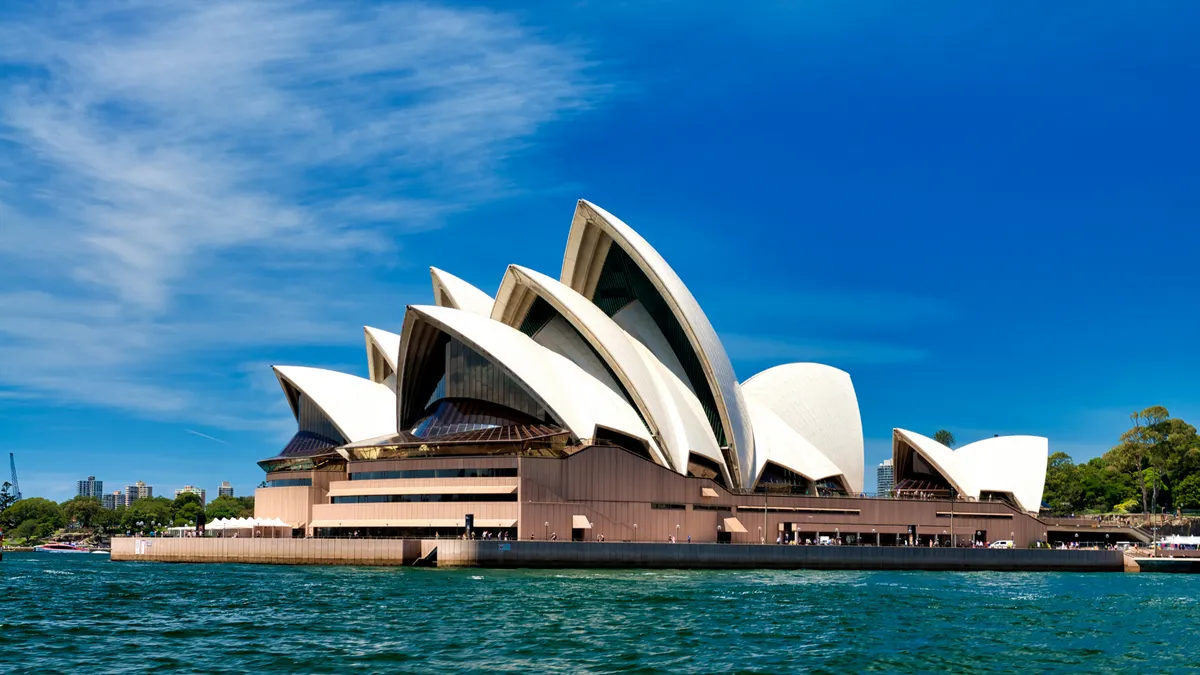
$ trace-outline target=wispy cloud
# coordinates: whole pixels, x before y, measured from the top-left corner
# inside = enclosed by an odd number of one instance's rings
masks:
[[[190,429],[184,429],[185,432],[217,443],[225,445],[229,445],[228,442],[203,433]]]
[[[378,5],[219,1],[28,5],[0,17],[0,288],[0,385],[7,392],[35,392],[69,402],[123,407],[141,413],[234,428],[246,424],[244,400],[203,396],[204,386],[245,376],[227,365],[238,353],[265,345],[345,343],[348,329],[366,321],[367,309],[398,291],[368,284],[363,269],[396,254],[398,236],[439,226],[445,216],[510,190],[499,170],[512,155],[523,150],[544,125],[587,107],[601,95],[581,54],[500,13],[416,4]]]
[[[896,345],[860,341],[804,339],[791,340],[754,335],[732,334],[722,334],[721,338],[731,359],[749,363],[777,362],[820,362],[832,365],[853,364],[880,364],[903,363],[924,360],[929,355],[924,350]]]

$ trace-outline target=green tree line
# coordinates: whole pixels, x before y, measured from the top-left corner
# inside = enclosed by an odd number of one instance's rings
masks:
[[[0,527],[8,543],[16,545],[29,544],[44,541],[62,530],[86,532],[103,535],[123,533],[144,533],[170,526],[194,525],[202,512],[208,522],[220,518],[253,517],[254,497],[236,497],[221,496],[206,505],[194,493],[184,493],[172,500],[164,497],[143,498],[116,509],[104,509],[99,498],[81,496],[59,503],[44,498],[36,497],[13,501],[6,489],[0,491]]]
[[[1200,509],[1200,436],[1194,426],[1180,419],[1172,418],[1164,406],[1152,406],[1130,416],[1132,427],[1121,435],[1118,444],[1101,456],[1076,465],[1070,456],[1062,452],[1053,452],[1048,461],[1044,500],[1055,513],[1157,513],[1164,509],[1172,511]]]

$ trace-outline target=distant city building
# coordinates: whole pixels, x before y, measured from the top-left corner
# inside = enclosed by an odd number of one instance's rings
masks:
[[[135,484],[126,486],[125,491],[125,506],[130,506],[135,500],[143,498],[149,498],[153,496],[153,487],[147,485],[142,481],[137,481]]]
[[[100,497],[103,493],[103,481],[96,480],[95,476],[88,476],[86,480],[81,480],[77,481],[77,496],[96,497]]]
[[[174,491],[174,495],[177,499],[181,494],[188,493],[195,494],[200,497],[202,503],[206,502],[206,491],[202,488],[195,487],[190,485],[187,485],[181,489],[177,489]]]
[[[113,510],[121,506],[126,506],[126,496],[124,492],[120,491],[114,491],[114,492],[101,495],[101,499],[103,508]]]
[[[893,459],[886,460],[877,467],[877,493],[880,495],[888,495],[892,492],[894,485],[894,474]]]
[[[231,485],[228,481],[223,481],[219,487],[218,493],[218,497],[234,497],[234,491]]]

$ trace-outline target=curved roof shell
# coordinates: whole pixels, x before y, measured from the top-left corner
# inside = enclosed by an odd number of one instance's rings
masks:
[[[745,396],[752,397],[770,410],[838,467],[851,492],[862,492],[864,479],[864,444],[860,411],[850,375],[836,368],[816,363],[791,363],[774,367],[758,373],[740,386]]]
[[[394,375],[396,371],[396,361],[399,352],[400,336],[394,333],[380,329],[366,326],[364,332],[367,354],[370,379],[374,382],[387,385],[394,390]]]
[[[959,492],[974,499],[979,499],[984,491],[1011,494],[1018,506],[1029,512],[1036,512],[1040,509],[1044,487],[1048,454],[1048,438],[1020,435],[994,437],[975,442],[954,450],[926,436],[903,429],[893,429],[893,464],[898,470],[903,464],[905,452],[915,451],[933,467]]]
[[[560,280],[565,284],[594,302],[605,265],[615,246],[628,256],[651,284],[658,298],[637,298],[644,303],[661,300],[682,332],[691,354],[680,353],[680,344],[673,344],[672,348],[686,369],[693,358],[697,361],[699,372],[686,378],[702,404],[710,399],[716,420],[705,412],[719,439],[723,438],[728,449],[724,451],[727,467],[737,483],[749,488],[752,468],[755,464],[753,432],[731,363],[711,324],[695,299],[679,277],[656,250],[628,225],[590,202],[579,200],[568,239]]]
[[[679,411],[669,384],[662,380],[661,367],[647,349],[639,350],[635,341],[598,307],[571,288],[542,273],[515,265],[510,266],[501,285],[492,314],[493,319],[518,329],[525,322],[536,299],[541,299],[567,320],[577,333],[602,360],[606,368],[619,382],[619,390],[638,410],[674,470],[686,474],[693,439],[698,441],[696,451],[715,460],[721,462],[719,449],[703,418],[696,420],[691,410]],[[704,424],[703,430],[687,428],[697,422]]]
[[[491,315],[493,299],[486,293],[458,277],[432,266],[430,269],[435,305],[468,311],[485,317]]]
[[[355,442],[396,432],[396,394],[388,387],[370,380],[330,370],[297,366],[272,366],[274,371],[286,395],[295,417],[300,421],[299,394],[302,393],[317,406],[348,442]]]
[[[400,424],[408,424],[425,404],[425,390],[431,390],[428,382],[420,382],[417,374],[419,365],[424,360],[438,357],[436,351],[443,335],[457,339],[498,367],[531,396],[564,428],[581,440],[594,438],[599,425],[645,442],[651,454],[664,465],[666,460],[635,410],[618,394],[566,358],[546,348],[515,328],[468,311],[436,306],[410,306],[407,311],[401,338],[397,392],[397,416]]]
[[[848,484],[843,470],[823,454],[819,449],[797,432],[774,412],[768,405],[751,395],[746,395],[746,401],[752,422],[755,436],[756,460],[754,479],[756,483],[761,477],[768,463],[773,463],[797,473],[814,482],[834,477],[844,484]]]

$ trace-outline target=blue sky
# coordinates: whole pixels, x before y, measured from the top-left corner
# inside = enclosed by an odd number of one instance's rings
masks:
[[[740,379],[787,360],[820,360],[852,373],[862,409],[869,469],[890,454],[890,428],[950,429],[964,442],[997,433],[1038,433],[1080,460],[1108,450],[1134,410],[1156,403],[1200,422],[1197,197],[1200,103],[1200,6],[1190,3],[760,3],[548,2],[541,4],[278,4],[222,0],[208,3],[6,4],[0,19],[0,450],[16,452],[24,494],[69,498],[76,480],[94,473],[110,491],[140,478],[166,494],[188,482],[214,490],[225,479],[246,495],[263,478],[254,461],[274,454],[295,428],[269,364],[317,365],[366,375],[361,325],[398,330],[406,304],[430,302],[428,265],[440,266],[493,293],[507,264],[519,262],[557,276],[575,199],[589,198],[636,227],[676,267],[722,335]]]

